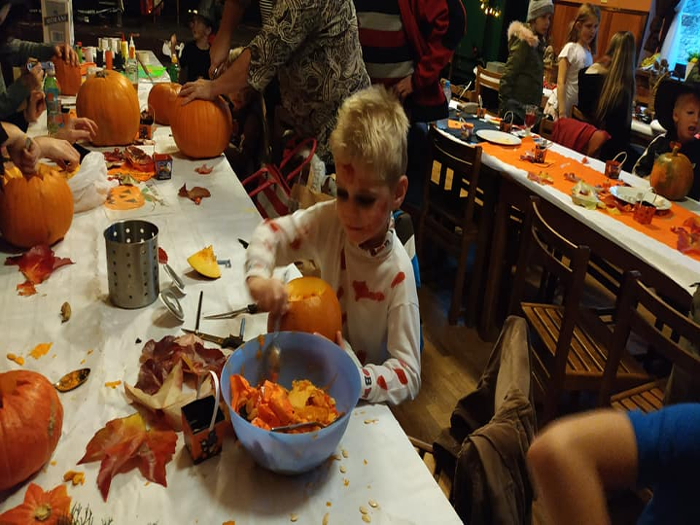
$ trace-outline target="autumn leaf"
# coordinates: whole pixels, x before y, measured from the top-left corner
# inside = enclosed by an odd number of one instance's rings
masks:
[[[201,166],[195,168],[195,172],[200,173],[198,174],[206,175],[212,173],[213,169],[214,169],[212,165],[212,167],[208,167],[206,163]]]
[[[700,231],[696,232],[688,232],[684,227],[672,227],[670,230],[678,235],[677,244],[677,249],[682,253],[686,254],[691,252],[700,253]],[[684,225],[688,222],[687,220]]]
[[[178,193],[179,196],[188,198],[194,202],[198,205],[200,204],[202,199],[206,198],[211,196],[210,192],[205,188],[200,187],[196,186],[189,190],[186,188],[186,184],[183,184]]]
[[[67,495],[66,485],[60,485],[45,493],[38,484],[31,483],[27,489],[23,503],[7,511],[0,515],[0,524],[10,524],[40,523],[44,525],[56,525],[70,515],[70,509],[71,497]]]
[[[100,429],[87,445],[85,454],[77,464],[101,461],[97,483],[104,500],[107,500],[112,479],[116,474],[126,472],[136,467],[149,480],[167,487],[165,466],[173,457],[178,436],[171,430],[161,430],[147,429],[144,420],[138,412],[130,416],[109,421],[104,428]]]
[[[700,234],[700,217],[688,217],[682,224],[682,226],[689,229],[692,234]]]
[[[26,296],[35,294],[36,292],[34,285],[39,284],[48,278],[54,270],[68,264],[74,264],[69,258],[61,258],[55,257],[53,250],[47,245],[39,245],[33,247],[21,256],[9,257],[5,260],[5,265],[17,265],[27,280],[16,287],[19,291],[19,295]]]

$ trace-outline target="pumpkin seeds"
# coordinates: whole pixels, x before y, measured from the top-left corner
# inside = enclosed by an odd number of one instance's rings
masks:
[[[70,304],[68,302],[64,302],[61,307],[60,313],[62,322],[63,323],[67,322],[71,317],[71,313],[72,313]]]

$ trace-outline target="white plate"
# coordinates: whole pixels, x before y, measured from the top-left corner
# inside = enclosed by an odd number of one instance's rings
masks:
[[[476,132],[477,137],[492,143],[508,146],[516,146],[521,144],[521,139],[510,134],[495,130],[481,129]]]
[[[610,189],[610,193],[617,198],[629,204],[636,204],[644,198],[649,202],[653,202],[657,209],[661,211],[667,210],[671,208],[671,202],[665,198],[654,193],[651,189],[647,190],[632,187],[620,186],[612,186]]]

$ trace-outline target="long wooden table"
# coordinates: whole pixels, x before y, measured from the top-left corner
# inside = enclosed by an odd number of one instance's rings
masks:
[[[63,433],[50,463],[30,480],[47,490],[61,484],[65,471],[74,470],[85,473],[85,485],[67,486],[73,501],[89,507],[98,519],[113,518],[116,524],[139,523],[288,523],[296,516],[299,523],[362,523],[361,508],[366,509],[373,523],[424,523],[457,524],[461,522],[387,406],[362,404],[356,408],[335,456],[312,472],[295,477],[279,476],[259,468],[231,436],[225,439],[222,454],[195,466],[179,433],[175,455],[166,468],[168,487],[146,482],[137,469],[114,477],[107,502],[101,498],[96,482],[100,462],[77,466],[91,437],[109,421],[135,413],[125,396],[123,383],[136,384],[144,342],[180,333],[180,327],[194,328],[199,291],[204,291],[202,315],[230,310],[252,302],[243,280],[244,249],[237,239],[248,239],[261,218],[224,156],[206,161],[215,168],[210,175],[199,175],[193,169],[204,162],[185,159],[178,154],[167,126],[156,130],[157,150],[174,154],[173,180],[146,183],[157,199],[136,210],[120,212],[99,207],[76,215],[66,238],[53,247],[58,257],[69,257],[75,264],[60,268],[29,297],[19,297],[14,287],[25,280],[14,266],[0,266],[0,332],[4,333],[0,363],[0,370],[17,369],[21,366],[4,358],[9,351],[26,359],[22,368],[37,371],[54,381],[69,370],[88,366],[92,371],[86,384],[60,397],[64,408]],[[168,252],[171,267],[184,277],[187,295],[181,299],[186,321],[180,324],[159,302],[135,310],[118,309],[109,301],[104,231],[114,220],[139,217],[159,227],[158,244]],[[209,281],[194,274],[185,258],[211,243],[218,259],[228,261],[219,280]],[[213,194],[199,205],[176,195],[181,184],[204,186]],[[202,321],[200,330],[216,334],[239,333],[239,318],[225,321]],[[0,513],[21,503],[29,481],[0,496]],[[247,316],[246,341],[266,331],[266,314]],[[53,344],[48,354],[35,359],[28,354],[39,342]],[[72,318],[63,324],[58,312],[65,301],[71,304]],[[0,260],[16,251],[2,244]],[[170,285],[169,278],[161,272],[161,289]],[[122,381],[113,388],[107,384]]]

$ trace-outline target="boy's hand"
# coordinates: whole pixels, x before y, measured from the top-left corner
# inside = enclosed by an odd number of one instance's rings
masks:
[[[7,145],[8,154],[15,165],[23,174],[33,174],[36,170],[36,165],[42,153],[39,143],[34,140],[29,139],[25,134],[17,138]]]
[[[286,286],[283,282],[275,278],[266,278],[255,276],[247,278],[247,285],[250,292],[251,296],[258,306],[260,311],[267,311],[274,316],[280,316],[287,312],[288,308],[288,299]]]
[[[30,94],[27,102],[27,106],[24,111],[24,115],[26,122],[31,123],[36,122],[40,116],[46,109],[46,104],[44,92],[40,90],[33,90]]]
[[[76,166],[80,161],[80,155],[67,140],[43,136],[35,139],[41,149],[42,155],[54,161],[63,167],[68,166]]]
[[[66,125],[57,132],[54,136],[57,138],[66,140],[72,144],[80,140],[93,140],[98,131],[98,126],[92,119],[82,117],[84,118],[71,118]]]

